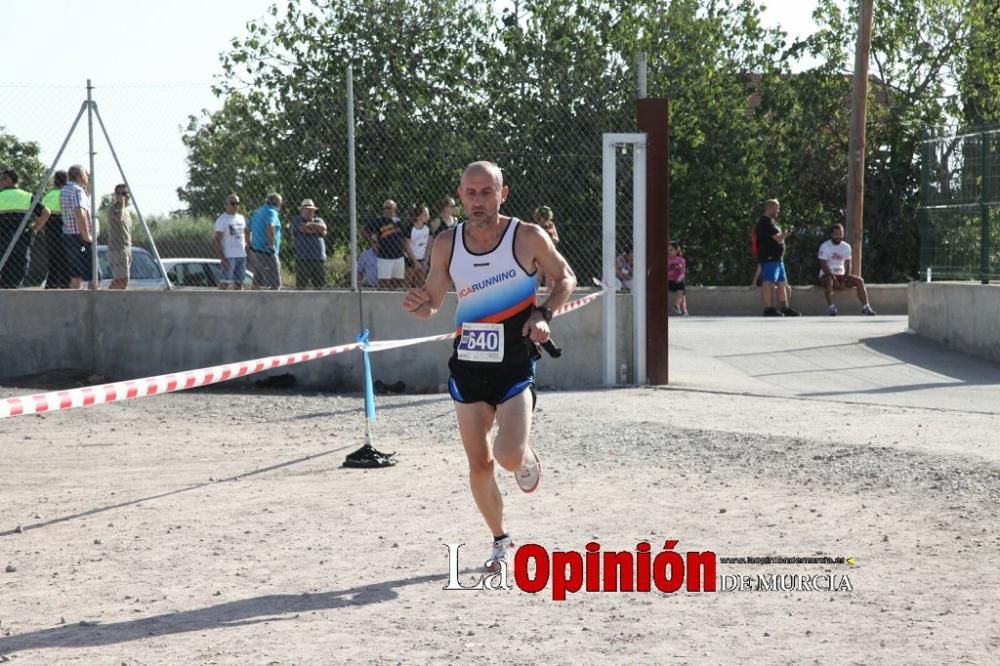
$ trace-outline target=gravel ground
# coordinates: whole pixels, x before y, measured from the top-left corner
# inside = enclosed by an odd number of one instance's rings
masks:
[[[471,500],[451,404],[445,395],[380,397],[376,446],[400,452],[397,468],[367,471],[342,469],[342,457],[364,442],[360,398],[286,393],[199,391],[0,422],[3,487],[0,514],[0,655],[16,664],[112,664],[547,663],[784,663],[885,664],[994,663],[1000,651],[1000,508],[1000,466],[993,446],[1000,416],[986,412],[966,415],[895,405],[831,409],[831,402],[683,387],[542,393],[532,432],[546,471],[538,493],[523,496],[507,473],[500,480],[515,541],[580,552],[593,539],[606,550],[631,550],[647,539],[657,553],[666,539],[678,540],[677,552],[712,550],[720,556],[854,556],[856,565],[718,565],[719,575],[834,574],[850,578],[851,592],[576,593],[557,603],[550,591],[447,591],[447,543],[464,543],[462,569],[485,555],[489,535]]]

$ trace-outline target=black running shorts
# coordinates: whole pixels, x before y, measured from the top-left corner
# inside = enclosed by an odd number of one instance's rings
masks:
[[[527,390],[531,391],[533,409],[537,399],[535,384],[535,363],[534,359],[519,364],[501,365],[496,368],[483,368],[481,363],[473,367],[453,356],[449,362],[449,369],[452,373],[448,383],[450,396],[456,401],[462,403],[484,402],[494,406],[501,404]]]

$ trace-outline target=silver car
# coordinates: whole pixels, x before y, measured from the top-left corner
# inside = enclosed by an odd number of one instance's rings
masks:
[[[162,258],[163,264],[172,286],[176,288],[218,288],[222,279],[221,260],[208,258]],[[252,284],[252,273],[247,270],[244,282],[244,288],[250,288]]]
[[[131,251],[132,259],[129,274],[130,272],[128,290],[159,289],[167,289],[168,285],[153,256],[146,250],[140,247],[132,246]],[[108,245],[97,245],[100,279],[100,288],[105,289],[109,287],[112,279],[111,267],[108,257]]]

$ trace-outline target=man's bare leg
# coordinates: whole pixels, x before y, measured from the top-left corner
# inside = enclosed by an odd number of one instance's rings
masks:
[[[828,276],[824,276],[822,280],[824,289],[825,296],[828,306],[833,305],[833,292],[834,288],[833,285],[834,279]]]
[[[775,283],[766,281],[762,283],[762,302],[765,309],[773,307],[774,299]]]
[[[493,454],[497,462],[507,471],[518,472],[525,463],[532,419],[532,393],[527,388],[516,396],[497,406],[496,417],[498,428],[493,447]]]
[[[860,302],[865,306],[869,305],[868,297],[866,287],[862,278],[853,277],[853,281],[855,284],[857,296]]]
[[[484,402],[468,403],[455,402],[456,413],[460,433],[467,457],[469,468],[469,482],[475,502],[494,537],[505,534],[503,518],[503,500],[496,482],[494,460],[488,437],[496,415],[496,408]]]

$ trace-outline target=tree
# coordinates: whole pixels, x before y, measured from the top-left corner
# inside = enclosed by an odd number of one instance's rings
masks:
[[[185,140],[190,148],[190,182],[182,194],[194,213],[206,213],[238,179],[234,162],[260,165],[279,191],[313,197],[325,186],[324,203],[343,216],[346,170],[342,96],[344,71],[350,62],[354,69],[359,205],[363,213],[389,197],[405,202],[432,200],[453,191],[463,166],[474,158],[492,158],[502,166],[513,191],[506,209],[523,217],[543,202],[557,207],[564,244],[581,264],[600,255],[601,133],[634,130],[635,59],[640,50],[663,53],[652,65],[651,93],[683,92],[674,114],[684,137],[674,159],[682,176],[694,171],[680,192],[681,203],[701,198],[696,212],[681,214],[679,227],[704,243],[704,256],[712,252],[713,222],[727,222],[734,253],[745,253],[742,232],[747,212],[744,193],[729,194],[745,182],[750,166],[731,173],[725,165],[747,165],[745,144],[754,140],[746,130],[745,85],[739,74],[775,57],[760,46],[776,35],[760,29],[758,8],[750,1],[711,0],[707,16],[694,1],[672,3],[665,15],[659,2],[649,0],[623,5],[596,0],[517,2],[516,10],[496,17],[492,3],[481,0],[422,0],[418,2],[383,2],[376,13],[367,5],[332,2],[291,3],[282,17],[275,8],[268,20],[249,24],[248,39],[237,41],[223,59],[227,77],[217,91],[228,98],[222,111],[191,120]],[[296,153],[302,145],[310,148],[310,160],[304,165]],[[716,188],[710,197],[698,197],[703,182]],[[671,80],[656,77],[670,62]],[[740,206],[739,223],[733,224],[732,206]],[[719,206],[730,195],[735,203]]]
[[[0,125],[0,169],[14,169],[19,175],[19,187],[32,191],[38,187],[41,179],[45,174],[46,169],[39,159],[40,147],[36,142],[22,141],[13,135],[8,133]]]
[[[345,221],[347,185],[345,71],[353,66],[359,212],[373,215],[384,199],[428,203],[452,191],[466,162],[484,157],[499,162],[512,189],[505,211],[524,217],[538,204],[556,208],[564,248],[580,273],[595,270],[600,249],[601,133],[634,130],[635,60],[640,51],[649,54],[648,94],[671,100],[671,234],[687,248],[692,283],[743,284],[750,278],[749,229],[766,198],[781,197],[786,220],[801,228],[800,240],[789,245],[789,262],[795,282],[812,281],[816,271],[815,248],[831,222],[841,221],[844,206],[850,78],[847,73],[857,10],[844,0],[819,0],[815,33],[788,45],[782,31],[763,28],[759,4],[750,0],[635,0],[626,4],[599,0],[520,0],[499,15],[490,0],[384,0],[379,3],[293,0],[251,25],[222,58],[225,76],[216,87],[224,108],[192,118],[184,138],[189,150],[189,181],[180,194],[193,214],[215,214],[224,195],[235,190],[249,200],[276,189],[288,199],[314,198],[334,224]],[[916,270],[919,145],[925,129],[974,112],[979,118],[995,117],[1000,91],[993,52],[996,16],[987,0],[902,0],[877,4],[866,170],[866,278],[878,281],[904,280]],[[806,54],[820,63],[807,71],[793,71]],[[618,206],[627,211],[632,194],[624,189]]]

